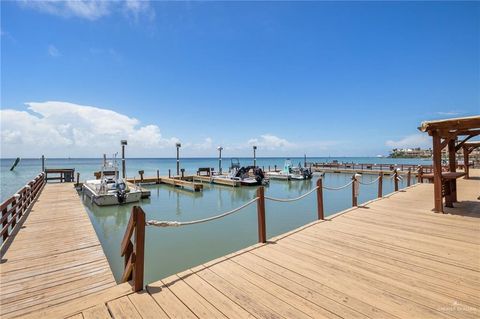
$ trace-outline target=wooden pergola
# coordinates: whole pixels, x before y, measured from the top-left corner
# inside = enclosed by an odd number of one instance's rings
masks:
[[[449,169],[450,173],[456,173],[456,152],[460,150],[464,146],[467,141],[475,136],[480,135],[480,116],[470,116],[472,117],[455,118],[443,120],[431,121],[422,122],[419,131],[426,132],[433,138],[433,164],[434,174],[433,178],[434,184],[434,212],[443,213],[443,197],[448,192],[451,202],[456,202],[456,180],[461,174],[442,174],[442,162],[441,153],[443,148],[448,147],[449,161]]]
[[[480,141],[475,141],[473,142],[466,142],[461,146],[463,151],[464,163],[465,178],[468,179],[469,177],[469,156],[475,148],[480,148]]]

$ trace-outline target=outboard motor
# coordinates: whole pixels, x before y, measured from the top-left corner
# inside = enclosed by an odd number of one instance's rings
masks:
[[[310,169],[306,168],[302,170],[302,172],[304,179],[311,179],[313,175]]]
[[[126,192],[126,187],[125,183],[122,182],[117,184],[117,194],[116,192],[117,199],[120,204],[122,204],[126,202],[127,193]]]

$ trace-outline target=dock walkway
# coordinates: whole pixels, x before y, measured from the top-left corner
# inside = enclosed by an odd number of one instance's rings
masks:
[[[458,180],[458,202],[443,215],[433,213],[433,184],[418,184],[407,189],[335,215],[324,221],[317,221],[271,240],[266,244],[259,244],[150,284],[140,293],[125,293],[125,284],[118,286],[114,297],[104,294],[98,298],[79,301],[32,314],[30,318],[50,317],[95,318],[354,318],[480,318],[480,203],[479,199],[480,179],[478,170],[471,180]]]
[[[99,241],[85,209],[82,204],[74,188],[73,183],[59,183],[55,184],[46,184],[21,228],[15,236],[6,251],[2,253],[0,269],[0,283],[1,299],[0,314],[2,318],[8,318],[43,309],[113,287],[116,283]]]

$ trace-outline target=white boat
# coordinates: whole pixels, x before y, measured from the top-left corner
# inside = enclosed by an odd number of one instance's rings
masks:
[[[293,167],[290,159],[287,159],[284,164],[283,170],[278,172],[267,172],[267,176],[271,179],[282,180],[300,180],[311,179],[313,175],[310,169],[306,168],[302,168],[300,164],[298,167]]]
[[[82,193],[91,199],[91,201],[99,206],[116,205],[141,201],[140,200],[142,195],[141,189],[134,186],[129,188],[128,184],[121,178],[120,179],[118,169],[116,162],[110,163],[104,161],[104,165],[102,166],[100,179],[92,180],[87,180],[82,187]],[[107,172],[111,172],[114,174],[104,174]]]
[[[212,176],[212,180],[219,179],[234,181],[238,181],[241,185],[246,186],[252,186],[265,185],[269,183],[268,178],[267,180],[261,168],[252,166],[242,167],[241,168],[238,159],[232,159],[232,164],[230,168],[230,171],[228,175]],[[252,170],[253,176],[248,173]]]

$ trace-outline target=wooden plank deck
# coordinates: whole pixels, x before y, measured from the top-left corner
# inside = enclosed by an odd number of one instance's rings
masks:
[[[480,318],[480,217],[480,174],[478,169],[472,180],[458,180],[458,202],[443,215],[433,213],[433,184],[421,184],[335,215],[328,220],[315,222],[273,239],[266,244],[259,244],[150,284],[140,293],[117,294],[115,298],[96,300],[57,307],[33,314],[29,318],[54,317],[93,318],[347,318]]]
[[[26,219],[22,227],[15,236],[9,246],[2,251],[0,277],[1,301],[0,314],[2,318],[8,318],[43,309],[84,296],[99,292],[117,285],[94,229],[86,212],[74,188],[73,183],[46,184],[43,190]]]

